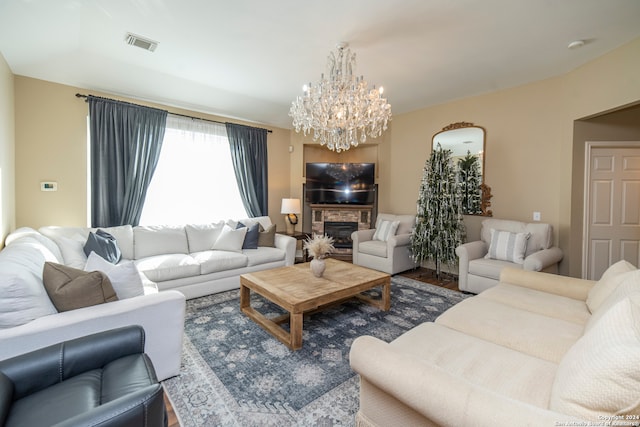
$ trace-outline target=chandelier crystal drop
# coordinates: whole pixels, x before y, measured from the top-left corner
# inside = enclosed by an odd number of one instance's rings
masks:
[[[330,53],[327,63],[328,76],[322,75],[318,85],[305,85],[303,89],[304,93],[293,101],[289,114],[293,119],[293,125],[297,133],[301,130],[307,136],[313,129],[313,140],[335,151],[340,152],[365,142],[367,137],[376,138],[386,130],[388,122],[391,118],[391,106],[383,96],[383,89],[370,88],[362,76],[356,77],[353,73],[356,65],[354,53],[344,43],[338,45],[336,51]]]

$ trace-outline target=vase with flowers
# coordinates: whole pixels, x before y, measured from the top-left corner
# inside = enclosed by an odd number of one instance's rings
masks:
[[[306,239],[303,247],[313,258],[310,264],[310,268],[315,277],[322,277],[323,274],[326,267],[325,260],[335,249],[334,244],[334,239],[326,235],[313,234],[313,236]]]

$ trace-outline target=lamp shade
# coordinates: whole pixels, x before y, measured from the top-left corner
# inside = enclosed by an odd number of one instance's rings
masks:
[[[281,211],[282,214],[297,214],[301,213],[301,206],[300,199],[286,198],[282,200]]]

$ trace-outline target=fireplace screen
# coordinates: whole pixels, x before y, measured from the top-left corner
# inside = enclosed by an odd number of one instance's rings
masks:
[[[336,222],[324,221],[324,234],[334,239],[334,247],[339,248],[352,248],[352,244],[351,233],[358,230],[358,222]]]

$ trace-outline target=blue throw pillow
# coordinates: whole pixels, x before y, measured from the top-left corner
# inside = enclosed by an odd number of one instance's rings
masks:
[[[119,262],[121,258],[121,252],[114,236],[102,230],[99,229],[95,232],[90,232],[86,243],[83,248],[86,255],[89,256],[91,252],[95,252],[95,253],[111,263],[115,264]]]
[[[248,228],[243,244],[242,249],[258,249],[259,232],[259,228],[260,224],[256,223]],[[237,225],[236,229],[245,227],[247,226],[240,221]]]

